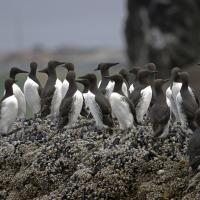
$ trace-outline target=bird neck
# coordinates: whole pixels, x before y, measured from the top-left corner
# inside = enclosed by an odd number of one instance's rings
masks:
[[[77,91],[77,85],[75,81],[70,81],[69,84],[69,89],[72,88],[74,89],[72,90],[76,89]]]
[[[29,72],[29,77],[36,77],[36,70],[35,69],[31,69],[30,74]]]
[[[97,80],[93,80],[90,84],[90,91],[93,92],[97,90],[98,89],[97,84]]]
[[[157,87],[155,87],[156,100],[160,102],[162,102],[160,101],[166,98],[165,96],[165,93],[163,91],[161,86]]]
[[[58,79],[57,78],[56,70],[55,69],[51,69],[48,74],[48,79],[54,80]]]
[[[189,86],[189,83],[187,82],[183,82],[182,85],[181,90],[187,90]]]
[[[10,76],[10,77],[13,81],[14,79],[15,81],[16,73],[12,73],[11,71]]]
[[[114,87],[113,92],[116,92],[121,94],[122,92],[122,82],[115,82],[115,83]]]
[[[13,91],[12,87],[8,87],[10,88],[6,88],[5,95],[5,97],[8,97],[13,95]]]
[[[83,92],[81,93],[87,93],[89,91],[89,87],[88,86],[84,86]]]
[[[110,75],[108,70],[107,69],[103,69],[102,71],[101,69],[101,75],[103,79],[104,77],[105,76],[109,76]]]

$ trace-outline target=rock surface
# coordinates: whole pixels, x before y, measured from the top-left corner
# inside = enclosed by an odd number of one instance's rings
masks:
[[[37,119],[33,120],[32,119],[16,123],[13,129],[12,134],[6,137],[1,137],[0,142],[0,199],[13,200],[27,200],[31,199],[38,200],[69,199],[116,199],[136,199],[140,200],[169,199],[200,199],[200,189],[199,174],[195,175],[190,171],[188,166],[187,149],[189,137],[186,133],[182,132],[179,125],[171,127],[170,135],[166,140],[160,139],[155,139],[151,137],[152,131],[150,125],[143,126],[139,126],[128,131],[121,131],[117,128],[105,131],[97,131],[94,127],[94,121],[81,118],[75,127],[57,133],[55,126],[50,121]]]
[[[187,65],[195,62],[199,59],[200,41],[199,33],[200,29],[200,20],[199,16],[200,8],[200,4],[198,0],[183,1],[175,0],[157,0],[153,1],[139,0],[128,0],[128,14],[126,22],[125,32],[127,44],[127,51],[130,61],[134,64],[143,64],[149,62],[154,62],[162,72],[162,75],[168,75],[169,69],[177,65],[180,66]]]

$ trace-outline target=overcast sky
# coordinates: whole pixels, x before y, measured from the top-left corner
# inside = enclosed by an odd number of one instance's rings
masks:
[[[124,22],[126,14],[125,7],[126,0],[48,0],[0,0],[0,51],[12,51],[18,49],[27,48],[32,46],[41,45],[53,48],[62,45],[88,47],[104,46],[122,48],[124,39],[123,36]]]

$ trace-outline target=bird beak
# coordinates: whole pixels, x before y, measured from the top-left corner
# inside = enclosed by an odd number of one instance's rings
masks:
[[[119,64],[120,63],[109,63],[107,64],[109,68],[115,66]]]
[[[109,76],[104,76],[104,78],[111,80],[111,77]]]
[[[29,72],[22,70],[20,70],[19,73],[29,73]]]
[[[77,78],[82,79],[87,79],[86,75],[84,76],[80,76]]]
[[[64,62],[57,62],[57,66],[63,65],[67,63]]]

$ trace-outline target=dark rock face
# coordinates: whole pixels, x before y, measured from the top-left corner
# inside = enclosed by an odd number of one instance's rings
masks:
[[[187,149],[190,136],[182,132],[179,125],[171,127],[170,131],[170,135],[166,140],[152,138],[152,130],[150,125],[143,126],[139,126],[126,132],[117,129],[98,131],[94,128],[94,121],[81,118],[76,127],[57,132],[56,128],[49,120],[28,120],[22,123],[16,123],[11,135],[6,137],[0,137],[0,199],[11,200],[27,200],[31,199],[40,200],[64,199],[70,200],[89,199],[93,200],[104,199],[136,200],[141,199],[151,200],[156,199],[199,199],[200,189],[199,174],[193,177],[193,174],[189,172],[188,167]]]
[[[200,19],[199,15],[200,11],[200,2],[197,0],[184,1],[172,0],[157,0],[153,1],[143,0],[128,0],[128,15],[126,23],[125,32],[127,44],[127,52],[131,63],[138,64],[143,64],[147,62],[154,62],[162,72],[162,76],[168,74],[169,69],[177,65],[180,66],[192,63],[198,60],[200,49]]]

